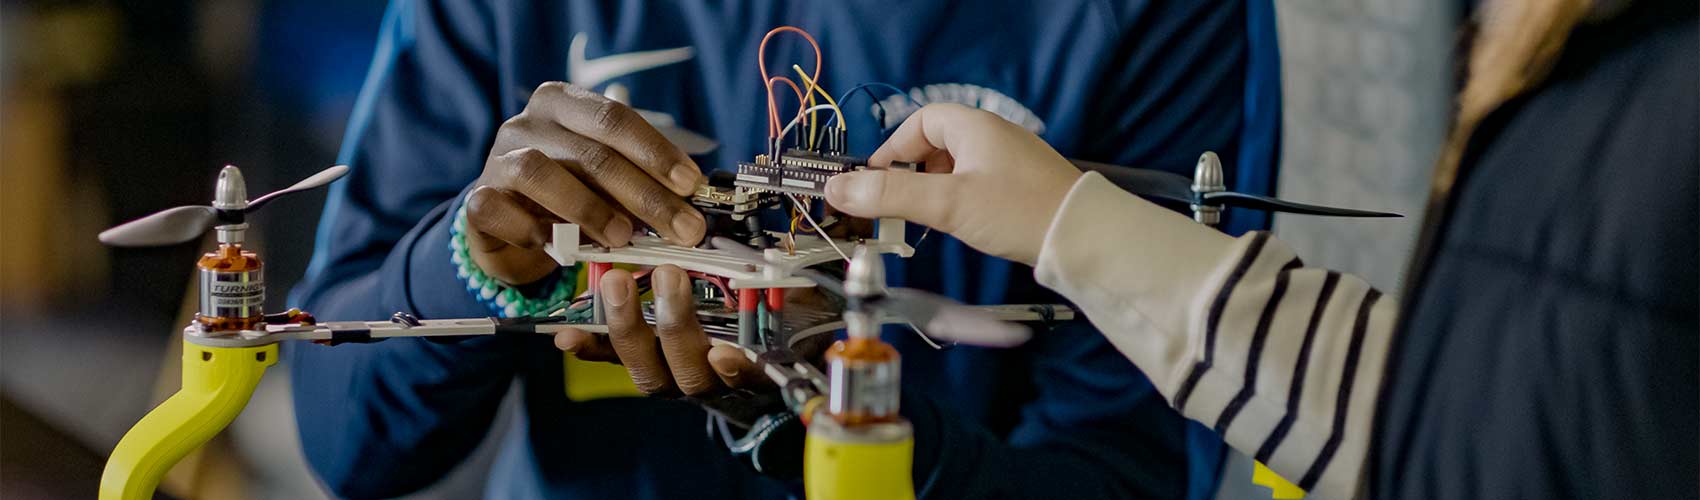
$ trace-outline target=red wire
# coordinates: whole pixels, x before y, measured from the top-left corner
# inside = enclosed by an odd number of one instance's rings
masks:
[[[729,309],[736,309],[737,303],[725,277],[717,276],[695,271],[691,271],[687,273],[690,277],[707,281],[718,288],[722,292],[723,300],[723,304]]]
[[[574,298],[575,301],[590,297],[600,291],[600,274],[596,273],[594,267],[602,266],[602,272],[606,272],[613,269],[612,264],[604,263],[587,263],[592,273],[591,276],[596,277],[596,284],[592,285],[587,281],[587,286],[584,292]],[[642,287],[647,277],[653,272],[654,268],[644,268],[631,273],[634,281],[638,286]]]
[[[762,79],[766,88],[770,129],[769,134],[770,139],[777,137],[778,132],[782,125],[779,120],[771,85],[772,81],[765,65],[765,48],[768,42],[777,34],[783,32],[794,32],[805,38],[813,48],[815,59],[815,68],[810,77],[811,81],[819,82],[819,75],[822,63],[820,47],[814,38],[808,32],[793,26],[780,26],[769,31],[763,38],[758,48],[758,65]],[[796,89],[801,98],[802,91],[793,81],[792,86]]]

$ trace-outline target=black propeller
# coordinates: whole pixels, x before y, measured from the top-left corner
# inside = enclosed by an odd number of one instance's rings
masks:
[[[1258,210],[1309,215],[1349,217],[1403,217],[1401,214],[1298,203],[1271,197],[1221,190],[1205,190],[1195,189],[1195,182],[1181,175],[1165,171],[1118,166],[1081,160],[1070,161],[1083,170],[1099,173],[1116,186],[1139,196],[1167,201],[1207,207],[1237,207]],[[1207,153],[1201,162],[1216,162],[1215,155]],[[1219,169],[1219,164],[1209,166]]]
[[[1271,197],[1228,191],[1202,193],[1203,204],[1246,208],[1267,211],[1308,215],[1373,218],[1385,218],[1402,217],[1402,214],[1315,205],[1289,201]]]
[[[225,167],[220,173],[216,206],[180,206],[155,213],[111,228],[100,233],[98,238],[104,244],[123,247],[140,247],[170,245],[194,240],[216,225],[243,223],[245,216],[281,196],[321,187],[347,174],[348,166],[336,165],[319,172],[287,188],[273,192],[250,201],[245,199],[245,187],[239,170],[232,166]]]

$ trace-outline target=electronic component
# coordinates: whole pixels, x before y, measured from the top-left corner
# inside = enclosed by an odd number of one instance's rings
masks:
[[[824,196],[826,181],[839,174],[870,168],[862,158],[797,149],[790,149],[781,155],[777,161],[771,161],[764,155],[757,156],[754,162],[739,162],[735,185],[759,192],[775,192],[820,198]],[[920,169],[919,165],[906,162],[894,162],[887,168],[913,171]]]
[[[691,203],[700,210],[709,213],[723,214],[735,220],[740,221],[760,210],[779,206],[781,197],[771,193],[741,189],[732,184],[730,176],[718,175],[711,175],[709,182],[699,186],[690,199]]]
[[[768,246],[765,236],[762,232],[760,211],[780,207],[783,199],[779,194],[746,189],[734,185],[734,174],[722,171],[717,171],[709,175],[709,181],[696,189],[689,201],[704,214],[708,234],[726,236],[760,248]]]
[[[825,184],[832,176],[866,167],[865,159],[836,155],[825,155],[809,150],[789,149],[776,160],[772,160],[765,155],[757,156],[754,162],[739,162],[735,185],[757,191],[787,193],[800,196],[823,197]]]

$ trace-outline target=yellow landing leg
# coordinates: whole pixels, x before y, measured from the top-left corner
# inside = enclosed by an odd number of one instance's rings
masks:
[[[182,361],[182,388],[149,413],[122,438],[110,456],[102,475],[99,498],[103,500],[139,500],[150,499],[164,474],[187,454],[206,442],[230,423],[247,403],[266,369],[277,362],[278,348],[276,344],[255,347],[221,348],[200,346],[186,341]]]
[[[806,498],[813,500],[887,499],[894,500],[908,500],[916,498],[911,475],[913,448],[912,430],[906,422],[876,425],[865,429],[847,429],[840,426],[830,417],[820,414],[810,424],[805,444],[804,473]]]
[[[1304,498],[1305,492],[1270,469],[1261,462],[1254,462],[1253,483],[1272,489],[1272,498],[1276,500],[1295,500]]]

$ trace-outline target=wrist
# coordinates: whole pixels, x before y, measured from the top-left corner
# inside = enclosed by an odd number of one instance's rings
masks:
[[[1048,236],[1070,194],[1083,177],[1078,171],[1050,177],[1048,182],[1039,183],[1031,194],[1034,201],[1031,206],[1034,210],[1025,218],[1029,221],[1025,233],[1018,244],[1019,249],[1013,259],[1028,266],[1036,266]]]
[[[497,317],[521,317],[546,315],[569,302],[577,288],[577,267],[561,267],[525,285],[512,285],[487,274],[470,251],[467,241],[466,208],[463,202],[456,210],[451,220],[449,241],[451,253],[450,263],[456,270],[456,275],[465,285],[466,291]]]
[[[1088,182],[1090,177],[1097,174],[1089,173],[1075,174],[1070,183],[1059,189],[1050,190],[1044,202],[1048,210],[1044,212],[1043,218],[1044,222],[1038,233],[1031,250],[1032,261],[1026,263],[1037,269],[1046,254],[1053,252],[1061,236],[1056,229],[1065,222],[1067,218],[1073,216],[1067,209],[1067,203],[1080,186]]]

